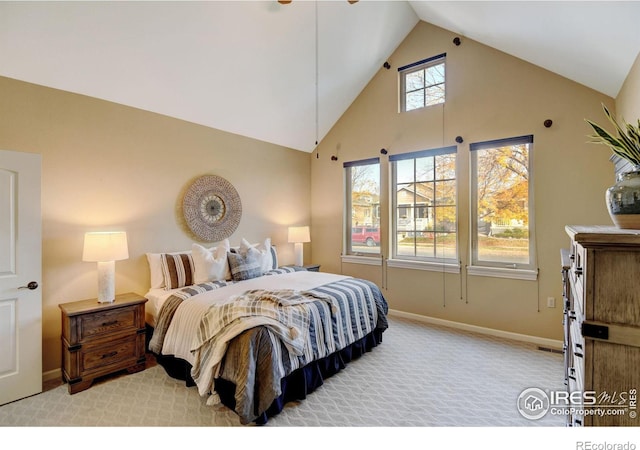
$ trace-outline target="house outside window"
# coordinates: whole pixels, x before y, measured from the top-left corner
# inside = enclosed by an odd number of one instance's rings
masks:
[[[533,136],[531,135],[470,144],[471,161],[472,221],[472,266],[479,266],[531,270],[536,267],[534,239],[532,166]]]
[[[404,66],[398,69],[400,78],[400,112],[406,112],[434,105],[440,104],[445,102],[445,60],[446,54],[442,54],[437,56]]]
[[[360,255],[369,256],[380,255],[380,244],[381,240],[380,225],[380,170],[379,158],[344,163],[346,184],[345,244],[347,255]]]
[[[456,146],[390,156],[392,175],[392,240],[394,260],[406,260],[457,263],[457,200],[456,173]]]

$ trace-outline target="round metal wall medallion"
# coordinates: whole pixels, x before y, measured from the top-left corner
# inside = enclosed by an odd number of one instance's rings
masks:
[[[213,175],[206,175],[196,179],[187,190],[183,199],[183,209],[184,217],[189,228],[200,240],[207,242],[216,242],[221,241],[231,236],[238,226],[241,218],[242,208],[240,198],[235,188],[224,178]]]

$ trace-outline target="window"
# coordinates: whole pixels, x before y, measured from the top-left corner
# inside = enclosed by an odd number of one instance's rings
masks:
[[[456,146],[391,156],[392,183],[393,259],[444,262],[457,262],[457,221],[456,192]]]
[[[380,255],[380,244],[381,240],[380,229],[380,170],[379,157],[366,160],[344,163],[346,182],[346,203],[347,207],[346,214],[346,246],[348,255]]]
[[[445,102],[445,54],[437,56],[402,67],[398,69],[400,76],[400,100],[401,111],[404,112],[443,103]]]
[[[471,182],[472,198],[472,265],[532,270],[535,266],[534,242],[531,165],[533,135],[470,144],[472,178]]]

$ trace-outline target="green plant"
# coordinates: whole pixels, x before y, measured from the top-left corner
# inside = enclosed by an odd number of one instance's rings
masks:
[[[616,129],[618,136],[616,137],[592,121],[585,119],[594,130],[596,134],[589,136],[593,139],[590,143],[598,143],[606,145],[618,156],[628,161],[635,166],[640,165],[640,118],[637,126],[628,123],[622,119],[622,127],[608,110],[604,104],[602,104],[606,116]]]

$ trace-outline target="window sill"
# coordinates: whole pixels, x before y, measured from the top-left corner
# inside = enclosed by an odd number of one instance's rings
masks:
[[[467,266],[467,275],[492,277],[533,281],[537,281],[538,270],[532,270],[508,268],[497,267],[475,266]]]
[[[381,260],[380,255],[365,256],[353,255],[342,255],[341,258],[343,263],[360,264],[366,265],[381,266],[382,264]]]
[[[442,263],[434,262],[393,259],[387,259],[387,267],[430,271],[460,274],[460,265],[456,263]]]

